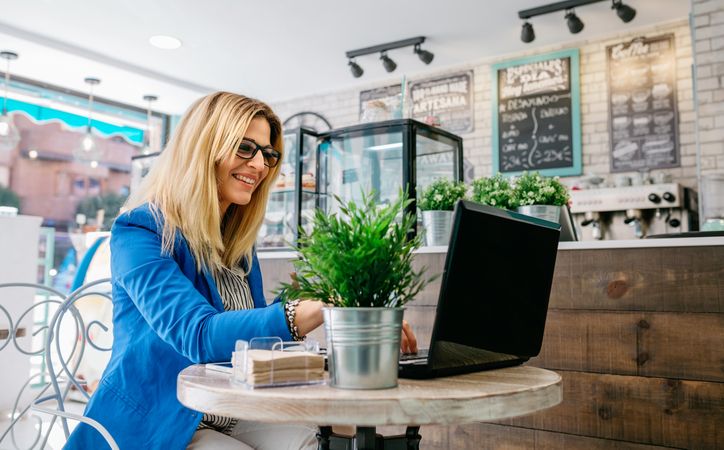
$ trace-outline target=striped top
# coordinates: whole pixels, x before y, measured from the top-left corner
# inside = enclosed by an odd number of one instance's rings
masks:
[[[214,272],[213,277],[216,283],[225,311],[248,309],[254,309],[254,304],[249,285],[246,277],[229,269],[225,268],[220,272]],[[238,420],[233,418],[209,414],[205,414],[197,429],[211,429],[229,435],[236,424]]]

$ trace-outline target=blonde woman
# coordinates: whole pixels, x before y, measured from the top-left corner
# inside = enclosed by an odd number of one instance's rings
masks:
[[[179,372],[191,364],[228,361],[236,340],[275,335],[286,341],[303,336],[322,323],[321,302],[297,301],[286,310],[279,301],[266,306],[254,243],[261,225],[271,186],[278,174],[283,153],[280,120],[265,103],[239,95],[218,91],[199,100],[186,112],[168,145],[136,192],[127,200],[126,211],[114,223],[111,239],[114,339],[111,359],[84,414],[105,426],[122,449],[183,449],[187,448],[286,449],[316,448],[315,428],[298,426],[273,426],[204,415],[181,406],[176,397],[176,379]],[[102,437],[88,425],[80,424],[70,437],[66,448],[79,449],[108,448]],[[285,311],[296,307],[294,316]]]

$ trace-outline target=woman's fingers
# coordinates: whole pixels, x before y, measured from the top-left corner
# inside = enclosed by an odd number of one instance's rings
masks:
[[[404,319],[402,323],[401,348],[402,353],[416,353],[418,349],[417,346],[417,341],[414,333],[408,322]]]

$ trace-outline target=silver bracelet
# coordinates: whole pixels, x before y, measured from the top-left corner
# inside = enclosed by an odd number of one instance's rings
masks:
[[[295,324],[296,309],[300,302],[301,301],[298,299],[287,301],[284,305],[285,313],[289,329],[291,336],[294,341],[302,341],[306,338],[301,336],[300,337],[298,328]]]

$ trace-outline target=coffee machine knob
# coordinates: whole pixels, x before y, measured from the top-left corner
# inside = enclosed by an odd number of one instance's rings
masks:
[[[676,228],[678,228],[681,224],[680,220],[675,218],[673,218],[668,221],[669,226]]]
[[[659,204],[661,201],[661,199],[658,194],[652,193],[648,195],[648,200],[656,204]]]
[[[675,195],[669,192],[665,192],[662,196],[664,201],[670,202],[674,202],[676,199]]]

